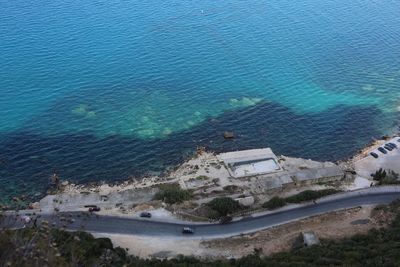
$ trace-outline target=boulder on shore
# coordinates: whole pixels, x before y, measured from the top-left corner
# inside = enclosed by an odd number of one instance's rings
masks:
[[[31,209],[39,209],[40,207],[40,206],[39,202],[32,202],[31,204],[30,202],[28,208]]]

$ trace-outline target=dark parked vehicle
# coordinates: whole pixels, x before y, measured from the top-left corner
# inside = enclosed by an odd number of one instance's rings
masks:
[[[386,146],[384,147],[390,147],[392,150],[396,148],[392,146],[392,145],[388,143],[384,145]]]
[[[194,230],[192,228],[188,227],[184,227],[182,230],[182,233],[185,234],[194,234]]]
[[[372,152],[371,151],[370,155],[375,158],[378,158],[379,157],[376,153]]]
[[[151,218],[151,216],[152,216],[150,212],[141,212],[140,215],[140,217],[147,218]]]
[[[100,211],[100,207],[94,206],[96,207],[91,207],[89,208],[89,212],[96,212]]]
[[[387,144],[393,147],[393,148],[397,148],[397,145],[393,143],[389,143]]]
[[[379,147],[378,150],[379,151],[384,154],[387,154],[387,152],[383,147]]]
[[[385,143],[384,148],[390,151],[394,150],[393,149],[390,145],[386,144]]]

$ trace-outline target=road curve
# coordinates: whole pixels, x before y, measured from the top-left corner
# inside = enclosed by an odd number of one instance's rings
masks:
[[[390,192],[374,192],[349,195],[345,193],[319,202],[315,204],[305,205],[288,210],[282,210],[277,212],[255,217],[249,217],[223,225],[206,223],[202,224],[184,224],[154,221],[143,219],[139,219],[110,216],[101,216],[80,212],[74,212],[54,214],[42,214],[36,224],[40,224],[43,219],[60,227],[64,227],[68,230],[82,230],[94,233],[94,232],[112,234],[119,234],[166,237],[170,236],[184,236],[194,238],[207,238],[226,237],[253,232],[274,226],[333,211],[348,208],[365,205],[382,204],[389,203],[396,199],[400,199],[400,190]],[[1,227],[17,228],[21,226],[21,222],[10,216],[6,216],[0,224]],[[183,226],[188,226],[194,229],[195,233],[192,235],[183,235],[181,231]]]

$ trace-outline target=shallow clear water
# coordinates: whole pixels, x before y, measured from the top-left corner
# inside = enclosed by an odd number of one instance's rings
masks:
[[[349,156],[371,139],[392,130],[399,123],[400,96],[400,1],[331,1],[319,0],[297,1],[204,1],[200,3],[176,1],[60,1],[0,1],[0,198],[5,199],[14,194],[43,192],[52,173],[57,172],[62,178],[80,182],[104,180],[113,181],[153,171],[158,172],[179,163],[201,144],[218,151],[269,146],[278,153],[327,160],[335,160]],[[221,134],[225,130],[234,130],[239,137],[231,142],[224,141]]]

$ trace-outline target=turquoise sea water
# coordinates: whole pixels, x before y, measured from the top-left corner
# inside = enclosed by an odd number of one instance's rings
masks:
[[[373,137],[389,132],[399,123],[400,97],[400,1],[338,1],[314,0],[296,1],[282,0],[260,1],[122,1],[28,1],[0,1],[0,199],[8,199],[10,195],[25,193],[33,195],[43,192],[52,173],[57,172],[62,178],[80,182],[105,180],[114,181],[151,172],[160,172],[179,163],[199,145],[218,151],[270,146],[278,153],[328,160],[335,160],[349,156]],[[239,137],[231,142],[224,141],[221,132],[232,129]]]

